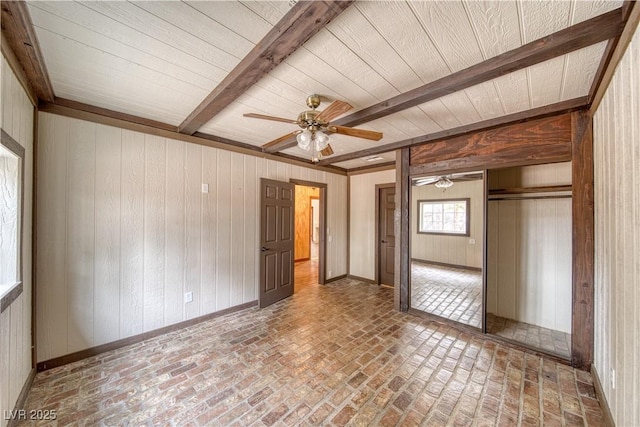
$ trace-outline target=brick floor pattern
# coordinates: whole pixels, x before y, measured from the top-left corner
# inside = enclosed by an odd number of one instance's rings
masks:
[[[478,328],[481,328],[482,320],[482,272],[413,261],[411,268],[411,307],[422,311]]]
[[[505,318],[488,313],[487,316],[487,332],[493,334],[506,338],[521,342],[531,346],[537,348],[553,353],[566,358],[570,358],[571,354],[570,350],[571,346],[571,334],[566,333],[534,325]]]
[[[310,285],[297,290],[294,296],[264,309],[251,308],[219,317],[139,343],[37,374],[27,400],[26,409],[56,409],[59,418],[48,425],[71,426],[81,425],[278,426],[304,425],[405,426],[486,426],[501,425],[544,426],[604,425],[603,415],[595,395],[590,374],[486,339],[481,336],[419,316],[393,311],[393,290],[344,278],[324,286]]]
[[[412,282],[411,307],[419,310],[478,328],[481,328],[482,298],[482,273],[470,270],[436,265],[413,261],[412,266]],[[570,359],[571,338],[569,334],[487,313],[487,332],[525,344]]]

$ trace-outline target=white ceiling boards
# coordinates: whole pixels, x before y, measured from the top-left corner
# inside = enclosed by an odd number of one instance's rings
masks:
[[[28,1],[27,8],[56,97],[168,124],[179,129],[205,99],[233,78],[235,86],[224,86],[226,102],[215,106],[196,131],[255,148],[297,129],[296,125],[245,118],[242,114],[250,112],[295,119],[305,107],[306,96],[316,93],[323,97],[320,111],[333,100],[344,100],[355,108],[336,120],[353,121],[358,124],[338,123],[384,133],[383,140],[373,141],[340,135],[330,136],[335,154],[322,162],[348,168],[387,162],[394,157],[388,154],[373,162],[348,157],[353,153],[367,154],[367,150],[562,102],[589,97],[609,41],[620,33],[622,26],[611,26],[610,33],[584,25],[582,29],[573,26],[621,8],[622,1],[570,1],[557,2],[537,1],[355,1],[337,10],[333,1],[322,2],[335,16],[307,35],[283,35],[269,46],[270,52],[283,53],[283,59],[276,59],[254,80],[246,80],[252,71],[238,69],[279,30],[294,8],[302,8],[306,2],[268,1],[226,1],[68,2]],[[367,109],[415,92],[437,95],[387,109],[376,115],[369,115]],[[480,81],[463,80],[465,70],[482,64],[493,67]],[[276,148],[279,152],[308,161],[309,154],[295,146],[295,141]],[[547,43],[559,46],[529,64],[526,56]],[[303,15],[296,30],[315,22],[313,16]],[[282,52],[282,44],[298,36],[290,51]],[[500,59],[520,49],[507,66]],[[527,45],[545,36],[548,40],[538,46]],[[582,41],[559,44],[563,37]],[[442,92],[432,91],[435,86],[444,88]],[[270,61],[256,54],[258,61]]]

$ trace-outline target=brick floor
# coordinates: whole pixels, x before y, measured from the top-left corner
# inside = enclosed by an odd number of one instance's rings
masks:
[[[570,350],[571,346],[571,334],[566,333],[534,325],[505,318],[488,313],[487,316],[487,332],[493,334],[510,339],[568,358],[571,356]]]
[[[411,307],[425,312],[478,328],[481,328],[482,316],[482,272],[465,269],[449,267],[413,261],[411,268]]]
[[[252,308],[220,317],[149,340],[38,374],[26,402],[27,409],[55,409],[59,419],[42,425],[229,425],[233,426],[334,425],[400,425],[404,426],[479,425],[604,425],[604,418],[595,396],[590,374],[486,339],[478,335],[417,316],[393,311],[393,290],[348,279],[322,286],[314,284],[300,287],[292,297],[262,310]]]

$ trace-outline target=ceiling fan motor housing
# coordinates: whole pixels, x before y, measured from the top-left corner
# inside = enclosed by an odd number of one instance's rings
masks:
[[[306,105],[310,108],[315,109],[320,105],[321,101],[320,96],[316,94],[315,94],[308,96],[306,100]]]
[[[313,131],[319,130],[327,126],[329,124],[322,120],[317,120],[316,117],[321,113],[315,110],[308,110],[299,114],[298,119],[297,117],[298,124],[301,128],[306,129]]]

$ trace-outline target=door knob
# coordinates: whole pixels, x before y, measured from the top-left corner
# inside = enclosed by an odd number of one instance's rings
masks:
[[[263,252],[268,251],[269,249],[263,246],[264,247],[261,247],[260,251]]]
[[[386,240],[382,240],[381,243],[388,243]]]

